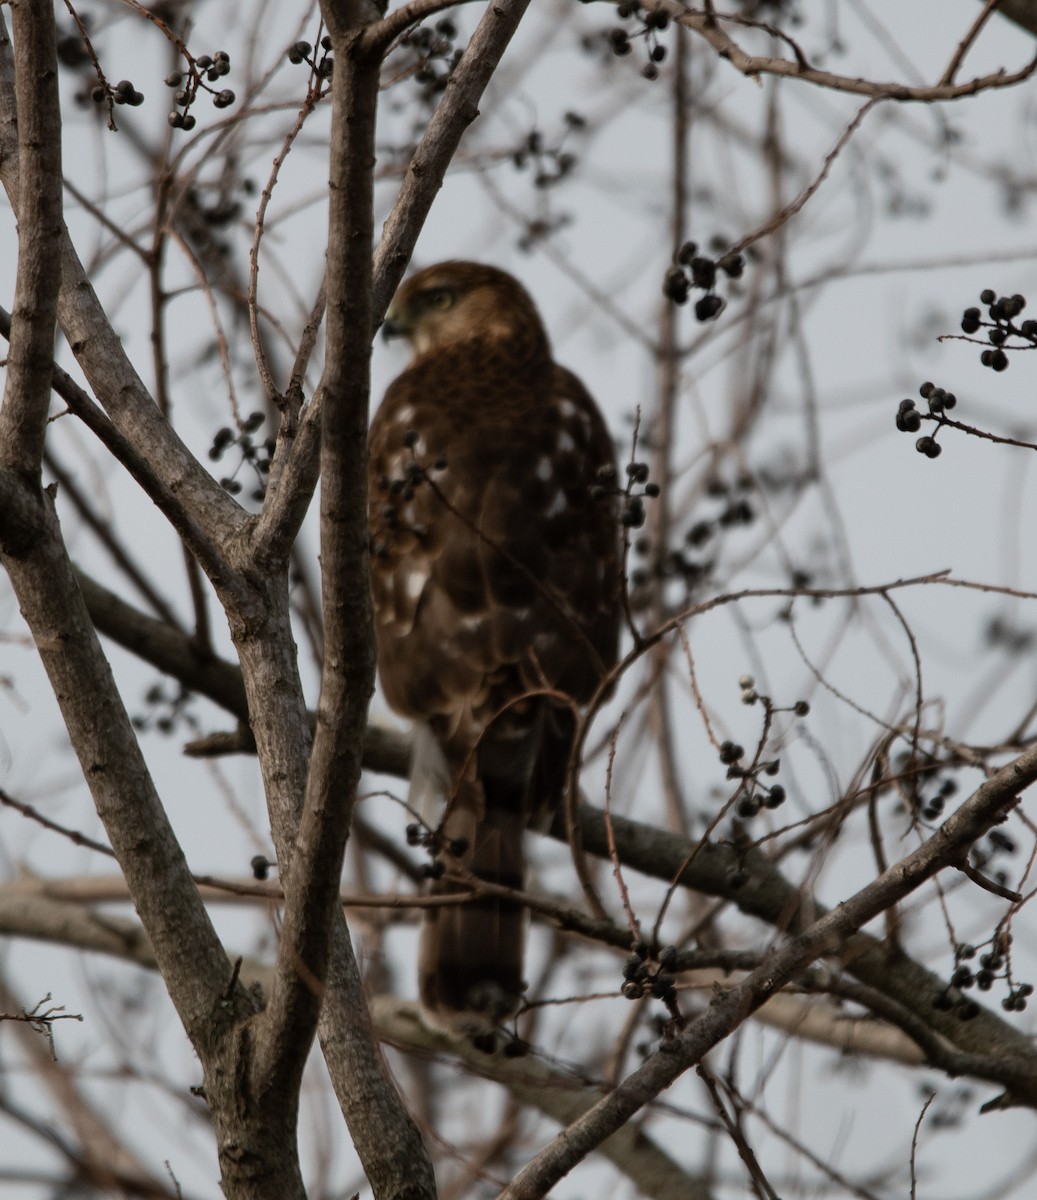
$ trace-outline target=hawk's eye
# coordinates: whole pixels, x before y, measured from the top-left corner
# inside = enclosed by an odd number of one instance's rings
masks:
[[[442,311],[448,309],[452,304],[454,300],[454,295],[451,289],[445,288],[431,289],[425,293],[424,300],[425,307],[429,310],[437,310]]]

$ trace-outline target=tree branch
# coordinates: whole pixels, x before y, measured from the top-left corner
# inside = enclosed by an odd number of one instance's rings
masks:
[[[267,1088],[297,1087],[320,1012],[344,849],[358,784],[367,707],[374,684],[374,639],[370,603],[366,501],[366,425],[370,386],[370,248],[373,234],[372,177],[380,60],[359,53],[355,30],[337,43],[333,91],[331,175],[327,281],[326,365],[319,390],[322,397],[321,462],[321,549],[325,650],[317,718],[302,813],[281,873],[286,895],[277,968],[267,1016],[268,1032],[257,1069]]]
[[[727,14],[688,12],[675,0],[657,0],[650,8],[662,11],[703,37],[722,59],[726,60],[741,73],[751,78],[769,75],[796,79],[828,90],[904,102],[945,102],[972,96],[984,91],[1013,86],[1031,77],[1037,69],[1037,55],[1015,73],[1001,70],[960,83],[945,82],[916,86],[841,75],[810,66],[801,53],[792,59],[748,54],[723,28],[723,23],[758,24],[752,20]]]
[[[18,254],[13,313],[13,326],[3,403],[0,412],[0,464],[27,480],[39,484],[50,391],[50,368],[61,275],[58,248],[62,228],[61,163],[61,126],[57,87],[54,17],[51,9],[34,15],[31,3],[12,4],[13,26],[16,38],[14,91],[18,117],[17,144],[26,188],[35,200],[22,214],[18,224]]]

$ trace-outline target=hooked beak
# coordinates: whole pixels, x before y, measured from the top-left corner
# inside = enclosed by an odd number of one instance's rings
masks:
[[[386,314],[381,331],[382,338],[386,341],[399,336],[407,336],[410,331],[410,325],[394,306],[390,306]]]

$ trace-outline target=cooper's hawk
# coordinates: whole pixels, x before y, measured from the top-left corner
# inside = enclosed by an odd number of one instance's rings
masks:
[[[614,471],[614,450],[602,416],[578,378],[553,362],[548,338],[533,302],[515,278],[490,266],[456,260],[421,270],[402,285],[386,320],[385,334],[405,334],[415,353],[409,367],[390,385],[370,432],[370,517],[373,585],[381,682],[389,705],[417,723],[411,795],[446,803],[436,843],[450,872],[431,887],[439,895],[471,890],[480,881],[521,888],[525,873],[523,828],[549,817],[562,796],[575,726],[574,705],[587,701],[617,656],[619,553],[613,487],[601,485],[602,469]],[[458,905],[427,908],[421,937],[419,979],[422,1004],[436,1022],[458,1033],[485,1034],[516,1010],[522,993],[525,919],[519,904],[486,895]]]

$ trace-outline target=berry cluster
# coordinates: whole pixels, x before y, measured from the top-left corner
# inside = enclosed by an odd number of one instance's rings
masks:
[[[642,940],[633,945],[633,951],[624,963],[622,995],[629,1000],[639,1000],[647,996],[660,1000],[665,1004],[672,1017],[679,1018],[680,1014],[677,1005],[677,994],[673,972],[678,960],[677,948],[671,945],[661,949],[655,968],[651,964],[650,946]]]
[[[900,432],[915,433],[921,429],[923,419],[933,421],[936,427],[931,435],[923,435],[916,440],[915,447],[918,452],[931,459],[938,457],[943,449],[936,440],[936,435],[941,427],[948,423],[944,415],[946,411],[953,409],[958,404],[955,394],[935,385],[930,381],[926,381],[919,388],[920,397],[927,401],[928,413],[924,416],[919,412],[913,399],[905,398],[900,402],[896,417],[896,427]]]
[[[991,866],[999,858],[1013,855],[1017,849],[1016,841],[1001,829],[993,829],[988,833],[986,843],[973,846],[971,858],[972,864],[977,870],[988,871],[995,882],[1002,886],[1007,886],[1009,877],[1007,871],[1001,868],[990,870]]]
[[[591,487],[591,499],[599,500],[612,496],[621,496],[623,501],[619,519],[625,529],[636,529],[644,525],[646,518],[644,499],[657,497],[660,493],[659,485],[649,481],[650,470],[647,463],[634,461],[625,466],[626,482],[624,489],[619,489],[617,471],[611,464],[601,467],[597,473],[597,483]]]
[[[709,577],[715,565],[713,558],[701,559],[695,555],[722,530],[752,524],[756,515],[748,496],[743,493],[754,487],[752,477],[744,476],[731,485],[717,475],[706,483],[705,492],[710,499],[724,502],[721,511],[713,518],[695,520],[686,531],[681,544],[674,548],[664,547],[656,548],[649,537],[639,537],[632,548],[645,564],[630,572],[631,585],[642,587],[652,579],[661,581],[680,580],[684,586],[685,596],[689,597],[705,578]]]
[[[935,1006],[944,1011],[957,1010],[961,1019],[970,1019],[979,1013],[978,1005],[962,996],[962,992],[975,988],[988,993],[998,979],[1004,979],[1008,985],[1008,991],[1001,1003],[1004,1010],[1010,1012],[1020,1012],[1026,1009],[1029,997],[1034,993],[1033,985],[1026,983],[1014,983],[1011,979],[1009,956],[1012,935],[999,930],[990,941],[989,950],[979,955],[977,968],[970,965],[976,958],[979,948],[966,942],[955,946],[955,967],[948,985],[936,997]]]
[[[940,819],[944,811],[947,801],[956,794],[958,787],[957,781],[952,778],[945,778],[941,783],[936,793],[927,799],[921,807],[921,816],[927,821],[934,822]]]
[[[144,95],[137,91],[133,83],[128,78],[118,82],[114,87],[106,83],[95,86],[91,92],[91,99],[98,104],[104,103],[137,107],[144,103]]]
[[[666,30],[670,21],[669,14],[661,9],[644,9],[637,0],[621,0],[616,10],[617,16],[623,20],[635,19],[639,27],[632,33],[620,25],[609,29],[606,35],[610,50],[616,57],[624,57],[632,53],[632,39],[644,39],[648,60],[643,66],[641,72],[644,78],[651,80],[658,78],[660,64],[666,59],[667,48],[659,42],[658,35]]]
[[[993,615],[987,623],[983,633],[984,641],[988,646],[999,648],[1016,655],[1030,651],[1034,644],[1035,636],[1033,629],[1018,625],[999,615]]]
[[[525,138],[522,144],[512,155],[512,160],[517,169],[523,170],[531,164],[534,168],[533,183],[538,188],[545,188],[556,184],[570,174],[577,161],[576,155],[570,151],[562,149],[565,134],[556,146],[545,146],[543,136],[539,131],[533,130]],[[581,130],[585,125],[584,117],[574,112],[567,112],[564,117],[567,128],[566,132]]]
[[[219,461],[230,447],[236,445],[241,453],[241,459],[233,474],[220,479],[220,485],[233,496],[241,493],[243,484],[236,478],[242,464],[249,463],[253,468],[258,478],[258,484],[251,494],[253,500],[262,501],[266,495],[265,479],[269,471],[275,448],[275,439],[268,439],[257,445],[252,436],[264,422],[266,415],[256,410],[241,423],[240,431],[236,432],[229,427],[221,427],[215,434],[208,455],[212,462]]]
[[[423,864],[420,869],[422,876],[427,879],[441,879],[445,873],[446,867],[440,855],[445,851],[455,858],[460,858],[468,850],[468,841],[464,838],[445,839],[440,830],[433,830],[420,822],[411,822],[406,827],[406,841],[409,846],[421,847],[427,850],[430,856],[430,861]]]
[[[326,35],[322,39],[319,45],[320,54],[318,58],[315,47],[305,40],[296,41],[287,51],[288,60],[293,65],[308,64],[319,80],[329,80],[334,70],[334,61],[330,53],[333,44],[331,38]]]
[[[716,259],[700,254],[698,244],[690,241],[683,244],[677,252],[675,264],[669,268],[664,279],[663,294],[677,305],[683,305],[689,300],[691,289],[700,289],[706,293],[696,301],[694,308],[696,318],[702,322],[717,318],[727,302],[715,291],[719,273],[725,274],[729,279],[739,279],[743,273],[745,264],[744,256],[739,253],[728,253]]]
[[[400,40],[401,46],[410,48],[417,53],[418,61],[413,71],[413,78],[420,88],[421,99],[427,103],[433,103],[438,95],[444,91],[451,75],[463,55],[463,50],[455,45],[459,33],[454,21],[448,17],[443,17],[432,27],[420,25],[407,32]]]
[[[141,733],[153,729],[162,734],[169,735],[173,734],[181,723],[185,725],[194,733],[198,730],[198,723],[187,708],[193,699],[193,694],[181,685],[168,693],[163,682],[157,682],[148,688],[143,699],[151,711],[146,715],[137,715],[132,718],[132,726]]]
[[[726,778],[743,780],[741,794],[735,806],[735,815],[742,820],[750,820],[765,809],[773,810],[783,805],[787,797],[786,789],[780,784],[769,785],[762,782],[761,776],[776,777],[780,770],[780,759],[763,759],[757,755],[753,762],[747,765],[743,763],[746,753],[744,747],[730,740],[724,740],[719,747],[719,761],[727,767]],[[762,749],[775,714],[788,711],[801,719],[809,715],[810,707],[806,700],[798,700],[791,707],[777,707],[771,698],[757,692],[754,677],[744,674],[738,681],[741,702],[749,707],[761,703],[765,708],[764,731],[759,744]]]
[[[377,531],[372,531],[370,550],[372,557],[382,560],[388,559],[390,549],[388,539],[402,527],[399,506],[410,504],[418,487],[429,482],[431,471],[440,472],[447,468],[447,460],[443,455],[436,459],[431,467],[422,466],[413,455],[421,437],[416,430],[409,430],[404,433],[403,444],[412,451],[412,457],[404,466],[402,476],[391,478],[386,475],[380,476],[375,485],[386,498],[380,513],[381,521]],[[427,530],[422,524],[411,524],[406,527],[408,532],[420,540],[427,536]]]
[[[198,97],[200,91],[209,92],[215,108],[222,109],[230,106],[237,100],[234,91],[229,88],[216,89],[213,85],[230,73],[231,66],[229,54],[221,50],[211,56],[206,54],[193,59],[189,58],[186,71],[174,71],[165,77],[165,85],[174,90],[173,102],[177,106],[168,114],[168,123],[172,128],[190,131],[196,126],[196,117],[189,111]]]
[[[970,307],[964,310],[961,322],[962,331],[970,338],[982,328],[986,329],[988,346],[980,353],[981,364],[999,372],[1004,371],[1009,365],[1007,350],[1037,347],[1037,320],[1027,319],[1017,326],[1014,320],[1026,307],[1026,298],[1019,294],[998,297],[993,289],[986,289],[980,293],[981,303],[987,307],[988,320],[984,320],[980,307]]]
[[[916,814],[927,822],[937,822],[943,815],[948,802],[955,796],[959,789],[958,781],[952,774],[958,764],[950,763],[917,747],[896,754],[892,767],[897,773],[901,794],[908,798]]]

